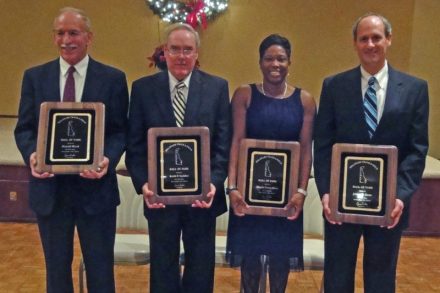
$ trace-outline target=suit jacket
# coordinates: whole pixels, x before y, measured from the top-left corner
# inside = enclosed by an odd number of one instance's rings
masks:
[[[104,155],[109,158],[109,164],[108,173],[99,180],[84,179],[77,175],[57,175],[52,178],[42,179],[31,177],[29,191],[31,208],[39,215],[48,215],[52,212],[57,197],[64,191],[71,189],[77,191],[74,204],[81,205],[88,214],[96,214],[104,210],[115,207],[119,204],[119,197],[115,169],[126,146],[126,132],[128,101],[128,92],[125,74],[118,70],[100,63],[90,58],[89,61],[82,99],[82,102],[101,102],[105,104],[105,136]],[[26,164],[29,164],[30,155],[36,151],[37,138],[40,104],[45,101],[60,102],[60,71],[59,58],[45,64],[31,68],[25,71],[23,79],[18,121],[15,130],[15,136],[16,142]]]
[[[231,136],[231,129],[229,95],[227,81],[198,70],[194,70],[191,76],[183,126],[207,126],[210,131],[210,139],[211,181],[216,187],[216,193],[210,210],[217,216],[226,211],[224,184],[227,174],[227,169]],[[142,195],[142,186],[148,181],[147,158],[147,130],[152,127],[176,127],[176,121],[174,116],[169,85],[168,71],[164,71],[151,76],[144,77],[134,82],[132,88],[130,106],[128,144],[126,158],[126,164],[137,192]],[[145,204],[145,215],[148,216],[148,209]]]
[[[367,127],[364,117],[360,67],[335,75],[324,80],[317,119],[315,121],[314,144],[314,172],[319,192],[321,197],[330,190],[330,172],[332,147],[334,143],[352,143],[382,145],[395,145],[398,149],[398,161],[397,198],[402,200],[405,205],[404,212],[400,221],[402,227],[406,227],[408,223],[408,213],[411,196],[419,186],[424,168],[428,147],[428,116],[429,112],[428,89],[427,82],[395,70],[389,65],[389,78],[383,114],[375,132],[371,140],[368,134]]]

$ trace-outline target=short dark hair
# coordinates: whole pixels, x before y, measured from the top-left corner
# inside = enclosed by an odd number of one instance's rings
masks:
[[[289,60],[291,56],[291,45],[288,39],[278,34],[272,34],[268,36],[260,43],[259,50],[260,60],[262,59],[266,50],[273,45],[278,45],[282,47],[285,51],[288,56]]]
[[[357,36],[357,30],[360,22],[365,18],[370,16],[374,16],[380,18],[384,26],[384,33],[387,38],[392,35],[392,27],[390,22],[383,16],[379,14],[372,12],[368,12],[357,19],[352,28],[353,39],[356,40]]]

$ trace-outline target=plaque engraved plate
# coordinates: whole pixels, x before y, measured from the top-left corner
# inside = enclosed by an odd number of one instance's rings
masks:
[[[196,138],[184,139],[165,139],[160,140],[160,176],[160,184],[162,192],[167,192],[192,193],[197,191],[199,184],[198,180],[199,174],[199,162],[198,141]]]
[[[278,216],[285,217],[294,213],[292,210],[287,210],[284,208],[298,186],[299,158],[299,142],[286,142],[265,140],[247,139],[242,139],[240,146],[238,172],[238,188],[249,208],[244,211],[245,214]]]
[[[37,146],[37,164],[36,168],[38,172],[48,172],[56,174],[77,174],[87,169],[92,170],[96,170],[99,164],[103,159],[104,131],[105,108],[103,103],[83,103],[61,102],[46,102],[41,104]]]
[[[163,128],[151,128],[148,132],[148,181],[149,189],[153,191],[154,195],[151,200],[152,203],[177,204],[190,204],[197,200],[209,201],[206,196],[210,189],[210,158],[209,129],[206,127],[175,127],[167,128]]]
[[[330,207],[332,211],[331,219],[338,222],[342,222],[362,224],[379,225],[386,226],[391,224],[390,214],[394,206],[395,195],[396,191],[397,165],[397,148],[393,146],[383,146],[352,144],[335,144],[333,148],[330,195]]]

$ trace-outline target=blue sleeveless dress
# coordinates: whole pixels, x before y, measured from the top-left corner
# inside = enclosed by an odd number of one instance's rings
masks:
[[[240,266],[243,256],[273,255],[289,258],[291,270],[303,270],[303,218],[302,213],[296,220],[292,221],[279,217],[246,215],[242,217],[237,217],[230,208],[229,217],[227,248],[227,256],[231,266]],[[288,141],[298,141],[303,122],[303,108],[300,97],[301,89],[296,88],[292,95],[283,99],[279,99],[268,97],[259,92],[255,84],[251,84],[252,95],[251,100],[246,116],[246,138]]]

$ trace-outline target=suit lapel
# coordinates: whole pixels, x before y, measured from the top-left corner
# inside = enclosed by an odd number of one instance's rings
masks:
[[[202,97],[202,93],[203,85],[200,74],[197,70],[194,70],[191,76],[189,89],[187,101],[186,108],[185,112],[184,125],[187,126],[197,125],[197,119],[201,101]]]
[[[349,77],[349,82],[347,82],[347,88],[345,89],[348,97],[356,97],[351,102],[353,106],[349,107],[350,111],[353,111],[353,117],[360,117],[360,119],[352,119],[353,127],[356,131],[360,131],[363,137],[369,138],[367,125],[365,120],[365,116],[363,104],[362,87],[361,78],[362,78],[361,74],[360,67],[357,67]]]
[[[401,102],[399,98],[401,95],[402,86],[402,82],[399,78],[395,71],[389,65],[389,73],[388,82],[384,107],[383,113],[380,121],[376,130],[375,135],[380,133],[383,126],[381,125],[387,125],[387,120],[390,116],[389,114],[396,111],[396,109],[401,108]]]
[[[104,79],[97,63],[90,57],[89,61],[86,78],[84,86],[83,94],[81,98],[81,102],[90,102],[103,101],[104,97],[102,97],[101,89],[102,83]]]
[[[44,85],[44,91],[43,89],[44,96],[42,97],[38,97],[40,98],[44,101],[59,102],[61,101],[60,92],[60,70],[59,59],[57,59],[48,64],[47,71],[47,81]]]
[[[174,125],[172,126],[177,126],[176,123],[172,105],[171,100],[171,95],[169,87],[169,80],[167,71],[163,71],[157,75],[157,82],[155,83],[154,94],[154,99],[155,99],[159,109],[163,116],[165,122]]]

